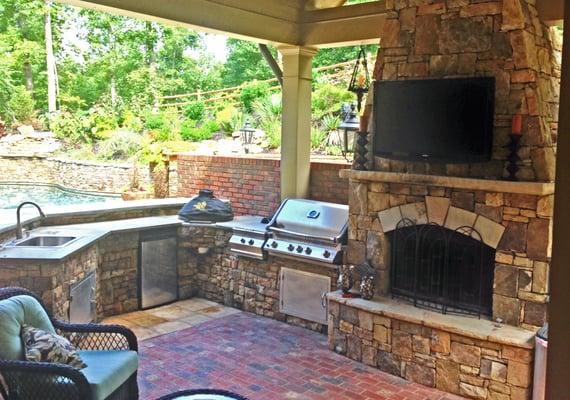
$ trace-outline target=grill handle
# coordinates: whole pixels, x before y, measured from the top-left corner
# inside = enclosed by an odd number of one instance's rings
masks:
[[[270,227],[270,230],[275,232],[280,233],[287,235],[301,238],[305,240],[309,241],[317,239],[318,240],[322,240],[331,242],[336,243],[340,240],[338,239],[340,238],[309,235],[302,234],[297,232],[290,231],[285,229],[273,227]]]

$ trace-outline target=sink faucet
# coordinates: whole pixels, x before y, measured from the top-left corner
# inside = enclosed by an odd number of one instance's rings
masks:
[[[46,216],[45,215],[38,204],[34,203],[35,202],[25,201],[27,202],[22,202],[17,208],[17,212],[16,210],[17,215],[16,236],[17,239],[21,239],[23,236],[23,230],[21,225],[21,221],[20,212],[22,207],[26,205],[32,205],[36,207],[39,212],[41,218],[45,218]]]

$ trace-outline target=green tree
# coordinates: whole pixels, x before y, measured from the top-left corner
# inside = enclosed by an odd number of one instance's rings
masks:
[[[224,86],[236,86],[248,81],[255,80],[265,80],[273,77],[273,73],[260,52],[257,43],[230,38],[227,40],[228,56],[224,66],[224,74],[222,82]],[[270,46],[270,49],[276,58],[276,50]]]

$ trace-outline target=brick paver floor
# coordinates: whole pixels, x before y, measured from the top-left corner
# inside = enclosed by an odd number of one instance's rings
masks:
[[[198,388],[215,388],[229,390],[246,396],[251,400],[321,400],[378,400],[382,399],[399,400],[452,400],[461,398],[400,379],[354,361],[328,350],[325,335],[246,313],[236,313],[178,331],[144,340],[140,344],[139,386],[142,400],[151,399],[179,390]]]

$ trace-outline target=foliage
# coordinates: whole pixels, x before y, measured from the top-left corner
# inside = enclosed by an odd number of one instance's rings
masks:
[[[57,100],[60,111],[51,118],[50,127],[80,157],[99,157],[107,160],[132,156],[136,142],[140,139],[138,158],[159,159],[165,146],[188,148],[195,145],[190,142],[208,139],[220,128],[229,133],[241,129],[246,119],[265,131],[269,148],[278,148],[281,143],[281,104],[279,95],[271,95],[268,83],[257,81],[273,78],[273,74],[255,43],[233,39],[227,39],[228,58],[222,63],[205,51],[203,35],[184,28],[173,27],[71,6],[54,2],[51,7],[53,46],[57,62],[58,93]],[[1,0],[0,5],[0,83],[0,117],[7,121],[28,120],[35,115],[45,119],[47,108],[47,88],[44,13],[46,9],[44,0]],[[353,95],[342,88],[320,83],[315,80],[312,106],[314,125],[326,130],[331,129],[337,124],[340,104],[353,100]],[[242,85],[238,105],[223,102],[209,103],[207,110],[203,102],[194,102],[184,109],[184,118],[172,112],[162,111],[160,97]],[[320,49],[313,61],[315,68],[356,58],[359,47]],[[317,147],[317,140],[323,135],[313,132],[313,147]],[[206,121],[208,112],[215,116],[215,121]],[[377,46],[367,46],[367,51],[374,53]],[[277,55],[275,48],[269,47],[273,55]]]
[[[184,111],[184,115],[189,119],[196,121],[201,121],[203,118],[205,114],[205,106],[204,102],[200,101],[193,101],[185,107]]]
[[[314,88],[312,99],[312,114],[314,118],[321,119],[325,114],[338,113],[340,110],[340,106],[342,103],[354,101],[354,97],[353,93],[349,92],[344,88],[340,88],[330,84],[319,84]]]
[[[360,50],[360,46],[352,46],[348,47],[338,47],[319,50],[313,59],[313,66],[316,67],[331,65],[356,59]],[[379,45],[366,45],[364,47],[367,54],[375,55]]]
[[[269,121],[264,121],[260,128],[264,130],[267,140],[267,149],[278,149],[281,145],[281,120],[267,120]]]
[[[120,129],[114,132],[110,138],[99,143],[98,154],[100,158],[107,160],[122,160],[129,159],[139,151],[142,142],[142,138],[140,134],[127,130]]]
[[[22,86],[18,86],[12,93],[11,97],[7,104],[9,112],[16,121],[24,123],[29,121],[34,115],[34,100],[30,92],[26,88]]]
[[[311,144],[311,149],[313,150],[317,150],[321,148],[323,148],[322,147],[326,141],[327,137],[327,132],[325,132],[316,127],[312,127],[311,130],[310,140]]]
[[[220,128],[218,124],[215,120],[211,120],[206,122],[199,127],[197,127],[195,122],[191,120],[187,120],[182,124],[181,129],[181,137],[185,140],[196,142],[204,140],[208,140],[213,137],[213,133],[219,131]]]
[[[58,138],[67,142],[82,143],[90,143],[92,140],[90,120],[88,116],[82,113],[72,113],[65,111],[61,111],[52,117],[51,128]]]
[[[246,112],[250,113],[253,111],[252,107],[254,100],[265,98],[269,96],[269,85],[265,82],[252,81],[254,82],[249,83],[242,88],[239,96],[244,108]]]
[[[220,125],[221,129],[225,132],[231,133],[239,130],[243,125],[245,121],[245,117],[243,113],[237,109],[232,105],[228,105],[216,113],[216,122]]]
[[[331,114],[326,114],[321,120],[321,124],[324,131],[327,132],[333,131],[338,129],[338,128],[341,123],[341,119],[339,116]]]
[[[224,66],[224,70],[222,84],[226,87],[237,86],[245,82],[256,80],[265,80],[273,77],[273,73],[260,52],[257,43],[230,38],[227,41],[228,56]],[[275,58],[277,52],[272,46],[270,49]]]

